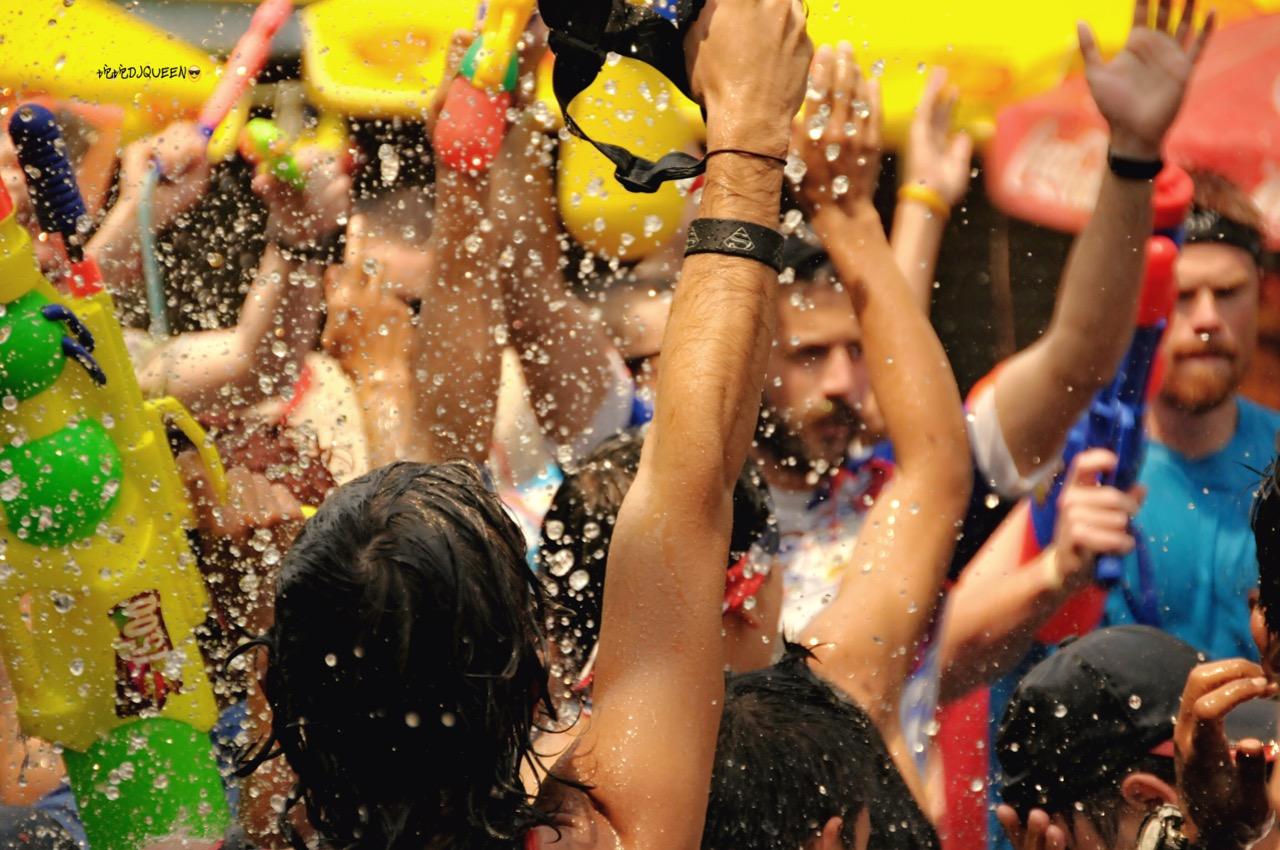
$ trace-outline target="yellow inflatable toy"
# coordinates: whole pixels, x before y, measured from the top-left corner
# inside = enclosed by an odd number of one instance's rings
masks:
[[[568,232],[586,246],[608,256],[628,260],[642,259],[672,237],[682,221],[686,193],[675,183],[668,182],[653,194],[630,193],[614,179],[614,165],[587,142],[572,136],[562,142],[558,174],[558,199],[561,216]],[[590,137],[623,146],[635,154],[654,161],[671,151],[696,148],[705,132],[700,119],[695,123],[676,102],[680,92],[651,66],[634,60],[620,58],[605,65],[605,71],[569,106],[576,121]]]

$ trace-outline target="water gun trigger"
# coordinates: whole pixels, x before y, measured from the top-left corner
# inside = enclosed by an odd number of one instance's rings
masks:
[[[172,397],[163,397],[146,402],[147,407],[171,423],[189,439],[195,448],[204,467],[215,497],[220,505],[226,503],[228,487],[225,469],[216,448],[205,431],[178,400]]]

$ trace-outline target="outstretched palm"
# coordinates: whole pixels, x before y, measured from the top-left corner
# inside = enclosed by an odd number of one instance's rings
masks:
[[[1175,32],[1170,32],[1172,0],[1158,0],[1155,28],[1149,26],[1149,0],[1138,0],[1135,7],[1134,24],[1124,49],[1109,62],[1103,62],[1093,32],[1082,22],[1079,27],[1080,50],[1084,56],[1086,75],[1094,101],[1112,129],[1112,149],[1120,154],[1138,158],[1154,158],[1159,156],[1161,145],[1181,106],[1189,77],[1213,27],[1214,17],[1212,11],[1199,31],[1194,28],[1195,0],[1187,0]]]

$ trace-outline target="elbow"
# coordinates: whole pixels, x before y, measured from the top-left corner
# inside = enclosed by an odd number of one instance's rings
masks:
[[[1046,342],[1049,352],[1049,371],[1053,384],[1079,398],[1088,398],[1111,381],[1124,355],[1129,338],[1126,334],[1105,335],[1096,333],[1078,333],[1067,330],[1052,331]]]
[[[932,491],[938,494],[938,502],[940,509],[957,523],[962,521],[967,510],[974,482],[974,472],[972,456],[967,438],[962,428],[958,434],[940,442],[934,456],[930,471]]]

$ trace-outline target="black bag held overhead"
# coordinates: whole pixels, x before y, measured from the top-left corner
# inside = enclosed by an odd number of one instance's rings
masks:
[[[706,162],[679,151],[669,152],[655,163],[635,155],[620,146],[591,139],[572,118],[569,109],[571,102],[595,80],[610,53],[643,61],[664,74],[684,95],[692,97],[685,65],[683,38],[688,28],[696,19],[706,0],[676,0],[676,25],[651,9],[621,0],[539,0],[540,15],[550,29],[549,46],[555,55],[553,87],[569,132],[590,143],[616,166],[615,177],[628,191],[649,193],[656,192],[663,182],[694,177],[704,172]]]

